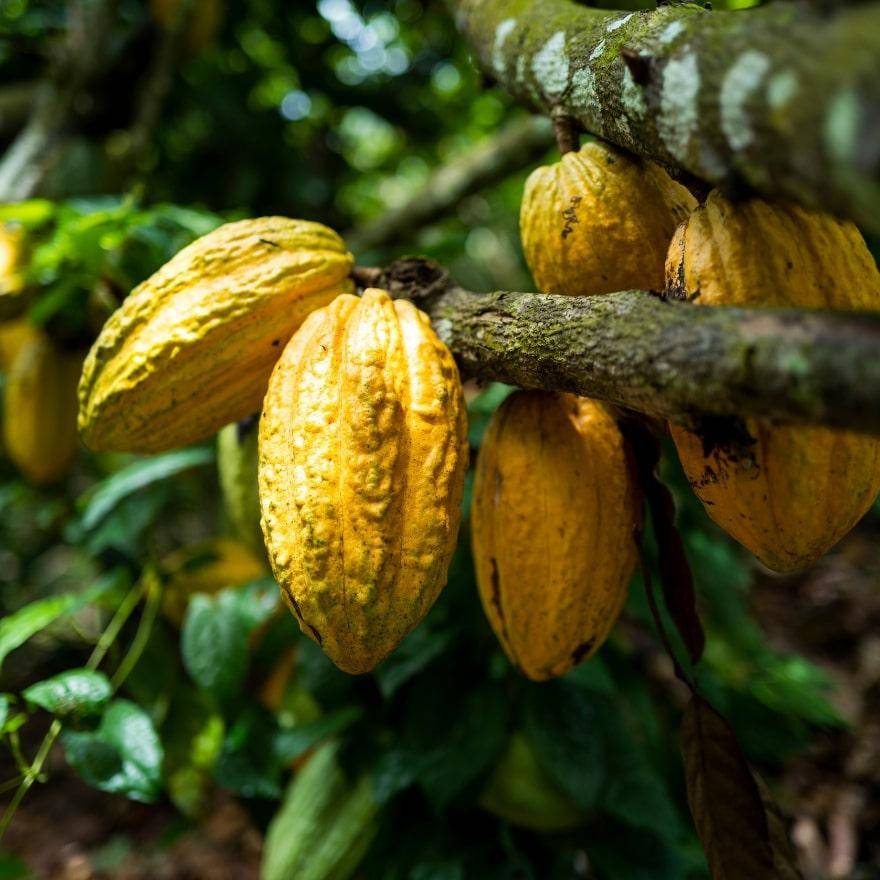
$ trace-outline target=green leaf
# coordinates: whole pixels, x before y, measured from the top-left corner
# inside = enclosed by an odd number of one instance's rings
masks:
[[[195,593],[189,601],[181,633],[181,649],[184,665],[192,678],[197,684],[223,698],[231,696],[240,689],[249,661],[248,640],[251,632],[273,614],[278,606],[277,586],[272,578],[262,578],[243,587],[226,589],[213,596]]]
[[[27,865],[17,857],[10,854],[0,853],[0,880],[31,880],[35,876]]]
[[[534,745],[539,761],[563,792],[585,811],[593,808],[606,781],[606,753],[600,715],[604,701],[566,681],[556,681],[528,687],[524,731]]]
[[[244,797],[278,798],[281,793],[281,782],[283,766],[274,748],[277,726],[269,713],[248,707],[229,729],[224,740],[222,749],[214,770],[214,775],[218,784]]]
[[[156,456],[137,460],[99,483],[80,498],[78,504],[81,510],[81,525],[87,531],[97,526],[124,498],[152,484],[169,478],[192,468],[213,464],[214,453],[212,448],[190,448],[170,452]]]
[[[248,622],[233,603],[202,594],[194,594],[189,602],[181,633],[181,651],[184,665],[194,682],[203,688],[224,697],[230,696],[238,691],[244,679],[248,661],[247,641],[250,630]]]
[[[43,225],[53,218],[55,211],[55,205],[50,201],[43,199],[33,199],[12,204],[0,205],[0,222],[12,222],[17,223],[28,229],[34,229]]]
[[[92,785],[104,791],[123,794],[134,800],[153,802],[159,796],[163,755],[162,745],[149,717],[134,703],[120,699],[108,704],[98,728],[95,732],[66,731],[62,736],[68,762]]]
[[[8,719],[12,700],[11,695],[7,694],[0,694],[0,732],[4,729]]]
[[[362,716],[363,710],[356,706],[335,711],[313,722],[281,731],[275,739],[275,749],[279,759],[285,763],[294,760],[318,743],[347,729]]]
[[[112,687],[106,676],[100,672],[83,668],[69,670],[30,686],[22,694],[26,701],[62,717],[70,716],[81,717],[98,712],[112,696]]]
[[[95,599],[117,582],[117,577],[114,573],[104,578],[96,585],[82,593],[68,593],[34,601],[0,620],[0,666],[11,651],[19,647],[34,635],[59,619],[74,612],[87,603]]]
[[[423,624],[408,635],[389,657],[378,666],[374,673],[383,696],[388,700],[403,685],[420,672],[445,651],[452,642],[455,635],[454,631],[446,629],[435,629]]]

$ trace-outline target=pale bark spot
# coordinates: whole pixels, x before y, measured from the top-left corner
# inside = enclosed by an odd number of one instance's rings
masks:
[[[750,50],[743,53],[730,68],[724,78],[719,95],[721,129],[731,147],[735,150],[740,150],[749,146],[755,140],[749,117],[748,103],[760,86],[770,67],[770,60],[765,54],[754,50]]]

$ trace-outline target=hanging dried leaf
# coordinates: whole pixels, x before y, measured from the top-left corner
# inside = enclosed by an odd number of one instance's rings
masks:
[[[727,721],[698,696],[694,695],[684,713],[681,736],[689,806],[714,880],[753,880],[786,876],[776,873],[767,819],[759,790],[734,733]]]
[[[658,564],[665,603],[693,663],[697,663],[701,657],[705,646],[705,637],[696,607],[696,599],[692,576],[681,536],[675,525],[675,504],[670,491],[656,476],[661,451],[659,441],[640,425],[630,422],[625,425],[625,432],[633,450],[640,481],[651,515],[658,551]]]

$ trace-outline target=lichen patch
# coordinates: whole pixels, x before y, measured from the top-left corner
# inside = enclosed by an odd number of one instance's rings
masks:
[[[688,50],[670,59],[663,70],[658,130],[665,145],[675,159],[683,163],[687,160],[690,142],[699,125],[698,100],[700,88],[700,77],[696,54],[692,51]]]
[[[768,105],[774,110],[779,110],[785,107],[792,99],[798,91],[799,85],[796,74],[789,68],[773,75],[768,81],[766,92]]]
[[[641,119],[645,116],[647,109],[645,98],[641,87],[636,83],[628,66],[623,64],[620,98],[623,109],[630,118]]]
[[[584,109],[589,121],[589,128],[601,134],[603,129],[601,106],[597,96],[595,76],[591,68],[585,66],[575,71],[572,78],[572,98],[574,103]]]
[[[493,69],[499,77],[505,77],[507,65],[504,51],[505,45],[509,36],[515,28],[517,23],[515,18],[507,18],[500,22],[496,28],[492,56],[492,63]]]
[[[851,89],[843,89],[831,101],[826,117],[824,128],[825,141],[830,156],[837,164],[848,164],[854,156],[857,144],[862,111],[857,94]]]
[[[754,50],[748,50],[741,55],[729,69],[723,80],[719,97],[721,129],[729,145],[735,150],[741,150],[749,146],[754,140],[754,133],[750,123],[748,104],[761,85],[770,68],[770,60],[764,53]]]
[[[615,19],[609,22],[606,26],[606,31],[611,32],[618,29],[627,23],[631,19],[634,17],[635,13],[629,13],[618,19]]]
[[[657,39],[660,44],[665,46],[671,44],[685,29],[684,24],[679,20],[675,20],[666,25],[661,32]]]
[[[565,92],[569,78],[569,60],[565,53],[565,43],[566,39],[564,31],[556,31],[534,56],[532,62],[532,73],[540,89],[546,97],[553,99],[559,97]]]

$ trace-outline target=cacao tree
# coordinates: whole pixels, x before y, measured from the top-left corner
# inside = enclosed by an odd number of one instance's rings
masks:
[[[723,0],[717,5],[559,0],[327,0],[298,4],[173,0],[12,0],[0,6],[0,584],[1,873],[5,876],[352,878],[860,878],[880,869],[876,728],[880,440],[880,270],[880,6]]]

